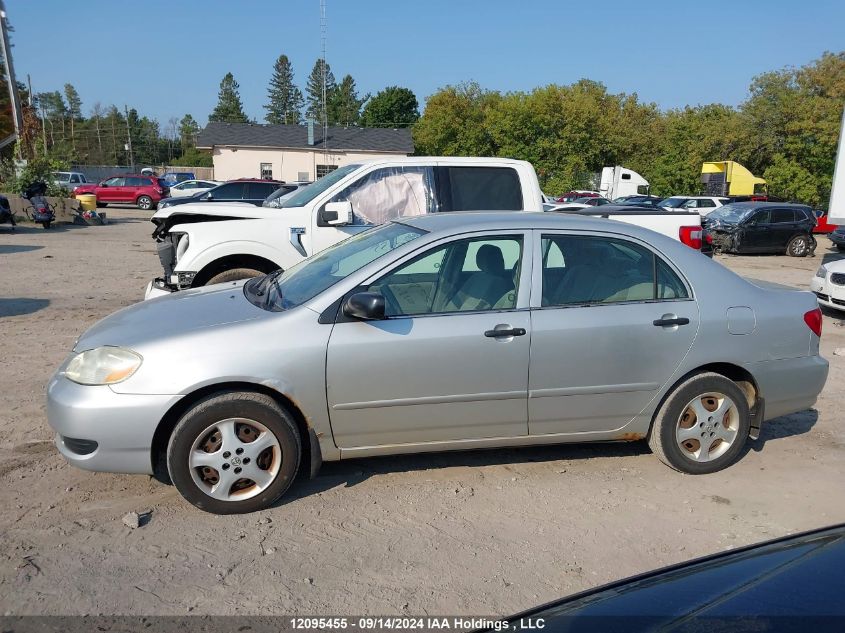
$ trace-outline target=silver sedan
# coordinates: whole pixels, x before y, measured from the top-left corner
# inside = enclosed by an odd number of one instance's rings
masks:
[[[91,470],[166,475],[188,501],[212,513],[239,513],[268,507],[288,489],[300,468],[314,474],[322,461],[390,454],[573,442],[647,440],[655,455],[671,467],[690,474],[712,473],[734,463],[765,420],[812,407],[825,382],[829,364],[818,355],[822,318],[812,293],[755,285],[676,241],[644,229],[603,219],[534,213],[434,214],[390,223],[357,235],[287,270],[249,280],[186,291],[125,308],[91,327],[48,383],[48,416],[61,454],[74,465]]]

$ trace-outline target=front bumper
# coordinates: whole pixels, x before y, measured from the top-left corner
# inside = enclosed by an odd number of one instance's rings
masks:
[[[84,386],[73,382],[57,373],[50,381],[47,390],[47,415],[50,426],[57,432],[56,443],[58,450],[69,463],[83,469],[95,471],[152,474],[151,450],[154,431],[166,413],[182,396],[178,395],[150,395],[118,394],[108,386]]]
[[[816,295],[819,304],[838,310],[845,310],[845,287],[831,282],[830,277],[830,272],[823,278],[815,276],[811,279],[810,286],[811,291]]]

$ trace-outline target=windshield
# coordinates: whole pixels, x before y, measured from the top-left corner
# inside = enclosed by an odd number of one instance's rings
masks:
[[[289,309],[308,301],[344,278],[402,245],[423,235],[425,231],[400,223],[390,223],[361,232],[282,272],[271,273],[248,282],[244,288],[245,295],[250,302],[267,310],[278,311]]]
[[[361,167],[361,164],[350,164],[335,170],[311,184],[298,190],[296,194],[285,200],[280,203],[280,208],[300,207],[306,205],[329,188],[352,172]]]
[[[272,193],[263,201],[262,206],[265,207],[280,208],[284,202],[296,193],[300,188],[288,186],[283,186]]]
[[[717,220],[729,224],[734,224],[739,222],[746,217],[753,211],[753,207],[751,208],[728,204],[721,207],[711,212],[707,216],[708,220]]]
[[[660,206],[666,208],[679,208],[689,199],[682,197],[671,197],[660,202]]]

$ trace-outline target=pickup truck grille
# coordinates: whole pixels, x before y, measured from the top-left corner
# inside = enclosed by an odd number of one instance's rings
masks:
[[[837,284],[835,285],[845,286],[845,273],[832,273],[830,278],[832,283]]]

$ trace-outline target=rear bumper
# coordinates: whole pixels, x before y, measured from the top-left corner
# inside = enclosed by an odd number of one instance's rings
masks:
[[[820,355],[743,364],[754,377],[760,390],[761,397],[765,399],[765,420],[771,419],[810,408],[814,405],[826,382],[829,368],[828,361]]]

